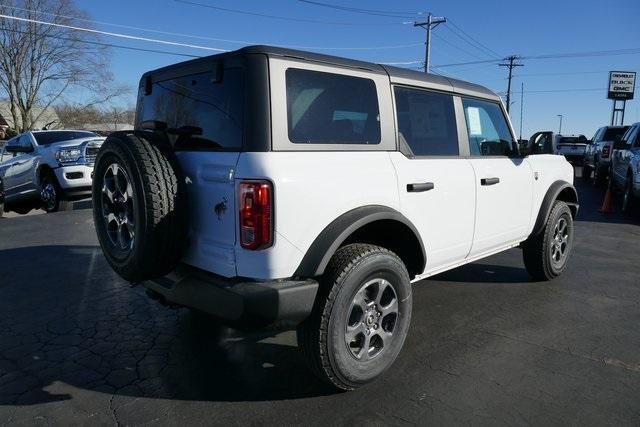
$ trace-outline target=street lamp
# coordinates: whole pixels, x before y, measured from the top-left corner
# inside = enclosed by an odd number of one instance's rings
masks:
[[[562,134],[562,124],[563,116],[562,114],[558,114],[557,117],[559,117],[559,129],[558,134]]]

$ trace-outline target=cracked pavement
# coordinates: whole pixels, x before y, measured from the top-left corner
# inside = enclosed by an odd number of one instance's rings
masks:
[[[110,270],[96,242],[89,209],[0,220],[0,425],[68,424],[126,425],[141,424],[238,425],[255,424],[372,425],[425,424],[535,424],[640,425],[640,312],[639,223],[615,215],[604,217],[596,213],[603,192],[577,180],[582,203],[575,250],[568,269],[560,279],[549,283],[530,283],[517,249],[468,265],[415,284],[412,325],[404,349],[395,365],[382,380],[355,392],[336,393],[314,378],[307,369],[292,332],[246,334],[218,327],[185,309],[169,309],[148,298],[141,287],[132,288]]]

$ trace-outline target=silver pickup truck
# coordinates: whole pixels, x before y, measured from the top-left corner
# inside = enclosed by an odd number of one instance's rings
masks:
[[[94,161],[100,147],[105,139],[91,132],[70,130],[59,130],[57,131],[39,131],[25,132],[8,141],[0,153],[0,176],[4,189],[4,209],[23,214],[35,208],[42,208],[48,212],[53,212],[66,209],[70,201],[90,195]]]

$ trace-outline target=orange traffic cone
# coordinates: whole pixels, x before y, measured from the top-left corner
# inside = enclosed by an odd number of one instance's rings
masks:
[[[602,206],[598,211],[601,213],[613,213],[612,198],[612,196],[611,185],[609,185],[608,184],[606,193],[603,202]]]

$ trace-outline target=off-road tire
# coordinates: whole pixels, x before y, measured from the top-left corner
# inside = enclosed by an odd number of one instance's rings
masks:
[[[410,323],[412,302],[410,278],[405,266],[397,255],[384,248],[368,244],[350,244],[339,249],[330,262],[321,280],[321,286],[311,315],[298,329],[298,340],[313,372],[320,378],[339,389],[350,390],[357,388],[373,381],[385,372],[394,362],[402,348]],[[378,355],[365,361],[359,360],[353,356],[345,341],[347,318],[353,299],[360,288],[370,280],[381,276],[392,285],[397,297],[398,311],[394,332],[395,335]],[[380,333],[383,333],[381,320]]]
[[[182,256],[186,243],[186,207],[185,192],[178,163],[172,151],[161,143],[153,141],[153,137],[138,133],[117,132],[108,137],[96,157],[92,191],[94,222],[101,247],[110,266],[123,278],[134,283],[162,276],[173,270]],[[135,231],[128,248],[122,250],[107,233],[107,220],[104,213],[109,207],[103,196],[107,169],[115,164],[124,171],[131,187],[132,206],[131,210]]]
[[[574,235],[574,227],[571,212],[567,204],[562,201],[555,201],[549,214],[543,230],[539,233],[529,237],[529,239],[523,243],[523,258],[526,269],[533,279],[537,281],[546,281],[551,280],[559,276],[565,269],[572,251]],[[568,240],[566,250],[566,256],[562,257],[562,262],[558,263],[554,262],[552,258],[552,244],[554,237],[555,228],[561,218],[565,219],[568,229]]]
[[[41,191],[49,185],[50,185],[54,192],[54,201],[50,204],[42,200],[42,209],[47,213],[52,213],[62,211],[72,210],[73,204],[71,201],[63,200],[64,194],[55,177],[50,173],[45,173],[41,178],[39,186]]]

